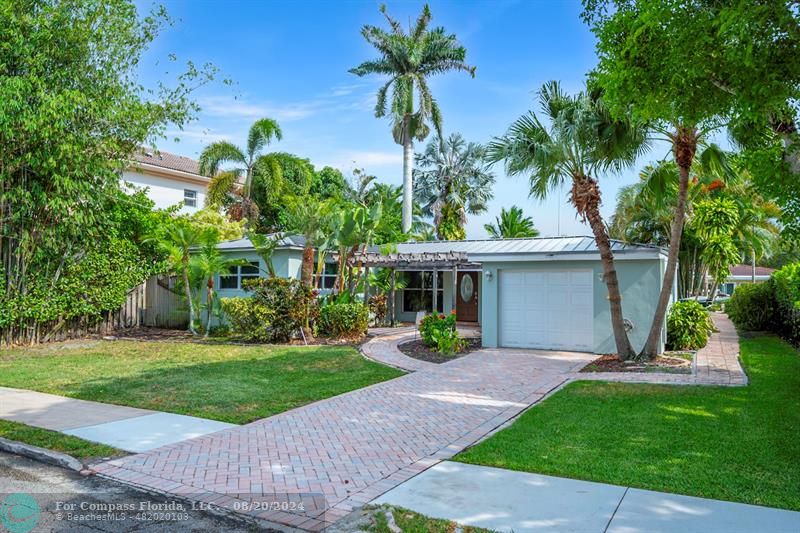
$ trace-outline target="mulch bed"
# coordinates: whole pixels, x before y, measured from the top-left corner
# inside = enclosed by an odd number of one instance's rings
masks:
[[[106,340],[158,341],[163,342],[193,342],[205,344],[259,345],[263,344],[289,346],[302,346],[306,344],[299,338],[292,339],[286,344],[271,344],[245,340],[234,337],[216,337],[212,335],[205,339],[202,334],[194,336],[186,330],[165,329],[159,328],[143,327],[139,328],[118,331],[101,337]],[[307,341],[308,346],[324,345],[359,345],[365,341],[367,337],[363,336],[336,339],[319,336]]]
[[[691,374],[692,370],[692,354],[682,353],[673,355],[669,354],[658,356],[655,360],[646,362],[628,361],[623,361],[613,354],[609,354],[601,356],[584,367],[580,372],[588,373],[597,372],[634,372],[657,373]]]
[[[421,339],[403,343],[398,345],[398,349],[407,356],[424,361],[439,364],[447,362],[481,349],[481,337],[471,337],[467,339],[467,346],[465,350],[459,353],[452,355],[446,355],[439,352],[432,351]]]

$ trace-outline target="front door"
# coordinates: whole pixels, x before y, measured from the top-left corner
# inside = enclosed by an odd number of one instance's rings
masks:
[[[459,272],[457,278],[456,315],[458,321],[469,322],[478,322],[478,272]]]

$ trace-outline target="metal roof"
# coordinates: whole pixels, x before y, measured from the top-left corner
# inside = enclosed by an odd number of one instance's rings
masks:
[[[401,253],[448,252],[464,252],[471,256],[522,254],[595,254],[599,252],[593,237],[583,236],[566,237],[499,239],[450,241],[428,241],[399,243],[396,250]],[[613,253],[646,252],[657,254],[666,252],[661,248],[649,245],[627,243],[612,239],[611,244]]]
[[[254,247],[251,241],[245,237],[245,238],[220,242],[217,246],[218,249],[223,250],[246,250],[253,249]],[[305,244],[305,240],[303,236],[299,235],[288,235],[280,237],[279,247],[280,248],[303,248]],[[279,237],[277,234],[270,234],[270,237]]]

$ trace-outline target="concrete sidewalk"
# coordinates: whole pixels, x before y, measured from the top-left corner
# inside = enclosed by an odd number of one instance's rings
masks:
[[[800,532],[800,513],[778,509],[643,490],[592,482],[525,473],[495,468],[449,462],[440,463],[378,498],[372,503],[393,505],[409,509],[430,517],[452,520],[460,524],[500,531],[608,532],[625,533],[648,532],[703,533],[732,533],[761,531],[775,533]]]
[[[76,399],[32,391],[0,387],[0,418],[36,427],[57,431],[132,452],[143,452],[170,444],[237,426],[230,424],[194,417]]]

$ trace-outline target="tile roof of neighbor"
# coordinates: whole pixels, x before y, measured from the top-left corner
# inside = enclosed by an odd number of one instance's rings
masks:
[[[196,160],[183,156],[159,150],[143,148],[132,155],[135,161],[172,170],[185,172],[201,176],[199,169],[199,164]]]
[[[740,264],[731,267],[731,276],[752,276],[752,265]],[[775,269],[764,267],[756,266],[756,276],[771,276]]]

